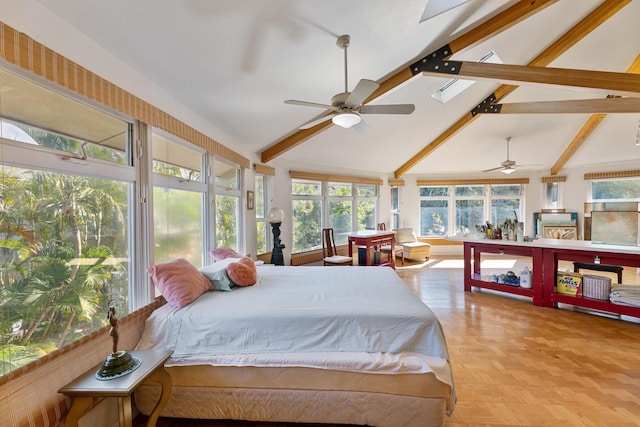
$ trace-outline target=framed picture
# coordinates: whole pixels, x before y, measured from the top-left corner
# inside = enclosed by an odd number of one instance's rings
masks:
[[[544,238],[571,240],[576,240],[578,232],[577,231],[577,226],[551,225],[543,225],[542,236]]]
[[[247,204],[247,210],[253,210],[254,208],[254,191],[249,191],[248,189],[247,194],[246,202]]]

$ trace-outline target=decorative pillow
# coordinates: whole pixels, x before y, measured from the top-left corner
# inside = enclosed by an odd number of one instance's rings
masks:
[[[402,228],[395,230],[396,232],[395,238],[396,242],[400,243],[400,244],[408,242],[413,242],[417,241],[417,238],[412,228]]]
[[[229,258],[205,267],[199,270],[212,284],[215,291],[231,291],[235,285],[230,281],[226,271],[226,267],[233,262],[237,262],[237,258]]]
[[[184,258],[179,258],[166,263],[158,264],[148,267],[147,271],[153,283],[160,291],[170,305],[179,308],[183,307],[190,303],[206,292],[213,289],[211,282],[199,272],[197,268],[191,264]]]
[[[237,262],[233,262],[227,266],[226,270],[229,278],[233,283],[239,286],[249,286],[254,285],[257,281],[257,270],[254,261],[248,257],[243,257]]]
[[[212,249],[210,253],[215,261],[223,260],[229,258],[242,258],[242,255],[239,254],[234,250],[228,247],[223,247],[219,248]]]

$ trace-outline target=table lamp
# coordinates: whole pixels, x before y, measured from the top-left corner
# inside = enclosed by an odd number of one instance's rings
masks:
[[[272,207],[267,214],[267,219],[272,226],[273,238],[274,247],[273,247],[271,259],[271,264],[278,265],[284,265],[284,259],[282,250],[284,247],[280,240],[280,226],[284,217],[284,213],[283,209],[276,207]]]

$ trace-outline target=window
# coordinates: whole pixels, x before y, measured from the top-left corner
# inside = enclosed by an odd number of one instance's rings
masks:
[[[357,229],[358,231],[376,228],[377,220],[376,208],[378,199],[377,196],[378,187],[375,185],[367,185],[360,184],[356,185],[357,191],[356,203],[357,215],[356,219],[357,223]]]
[[[292,179],[293,252],[300,252],[320,248],[322,243],[321,236],[322,229],[327,227],[334,228],[336,245],[347,244],[347,233],[356,230],[375,229],[377,216],[378,185]],[[322,209],[326,207],[326,212]]]
[[[390,223],[392,229],[396,229],[400,228],[400,187],[394,186],[391,189],[391,225]]]
[[[522,201],[522,185],[490,185],[491,195],[491,211],[490,222],[493,224],[501,224],[508,219],[514,220],[518,217],[518,221],[522,219],[521,205]]]
[[[484,223],[485,195],[485,189],[484,185],[479,185],[475,186],[455,186],[455,224],[454,235],[463,235],[468,234],[471,230],[475,230],[476,225]]]
[[[335,235],[335,241],[336,245],[347,244],[346,232],[347,233],[352,231],[352,184],[330,183],[328,185],[329,192],[328,227],[333,228]]]
[[[498,185],[483,184],[479,185],[466,185],[426,186],[420,187],[420,235],[425,236],[440,237],[450,235],[464,235],[476,232],[476,227],[488,221],[496,225],[501,225],[507,220],[513,221],[516,217],[522,221],[523,189],[522,184],[502,184]],[[453,217],[453,221],[448,220]]]
[[[215,188],[215,247],[229,247],[239,252],[241,251],[240,244],[240,218],[241,194],[240,190],[241,186],[241,168],[218,159],[214,159],[214,164]]]
[[[111,300],[121,316],[130,311],[129,296],[133,284],[129,270],[134,256],[130,238],[134,223],[130,203],[135,185],[135,173],[130,156],[132,125],[122,119],[102,112],[6,72],[0,71],[0,167],[0,306],[0,375],[7,373],[53,350],[80,338],[107,324],[106,307]]]
[[[292,215],[293,245],[292,252],[301,252],[321,247],[322,242],[321,238],[322,222],[322,183],[316,181],[292,180]]]
[[[255,192],[254,196],[255,204],[255,212],[257,232],[257,254],[263,254],[269,252],[271,249],[271,236],[269,224],[266,218],[269,206],[268,185],[269,177],[261,174],[256,174],[255,179]]]
[[[543,186],[544,193],[543,196],[543,201],[545,208],[550,209],[555,209],[561,207],[560,201],[561,199],[560,195],[561,187],[561,182],[546,182]]]
[[[420,187],[420,236],[445,236],[448,234],[449,222],[449,188],[444,186],[436,186],[432,187]]]
[[[613,179],[593,180],[589,181],[591,184],[591,201],[640,201],[640,178],[629,178],[621,179]]]
[[[159,263],[182,257],[197,267],[201,267],[206,260],[204,251],[205,245],[203,234],[207,187],[203,180],[204,153],[183,143],[172,140],[156,131],[152,136],[153,180],[154,184],[153,203],[154,233],[154,262]]]

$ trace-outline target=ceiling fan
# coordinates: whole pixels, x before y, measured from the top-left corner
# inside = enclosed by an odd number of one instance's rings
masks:
[[[505,138],[507,145],[507,156],[506,160],[501,163],[501,166],[489,169],[484,170],[481,172],[486,172],[499,171],[506,174],[510,174],[516,171],[516,163],[514,160],[510,160],[509,155],[509,144],[512,137],[507,137]]]
[[[360,123],[362,114],[411,114],[415,109],[414,104],[363,105],[364,101],[379,87],[378,83],[374,81],[366,79],[361,79],[351,93],[348,89],[347,58],[347,48],[350,42],[350,35],[341,35],[336,42],[337,46],[344,50],[344,69],[345,83],[344,92],[334,95],[331,101],[331,105],[297,100],[284,100],[286,104],[323,108],[329,110],[329,113],[317,119],[314,119],[300,126],[300,129],[307,129],[325,121],[331,119],[333,123],[344,128],[349,128]]]

